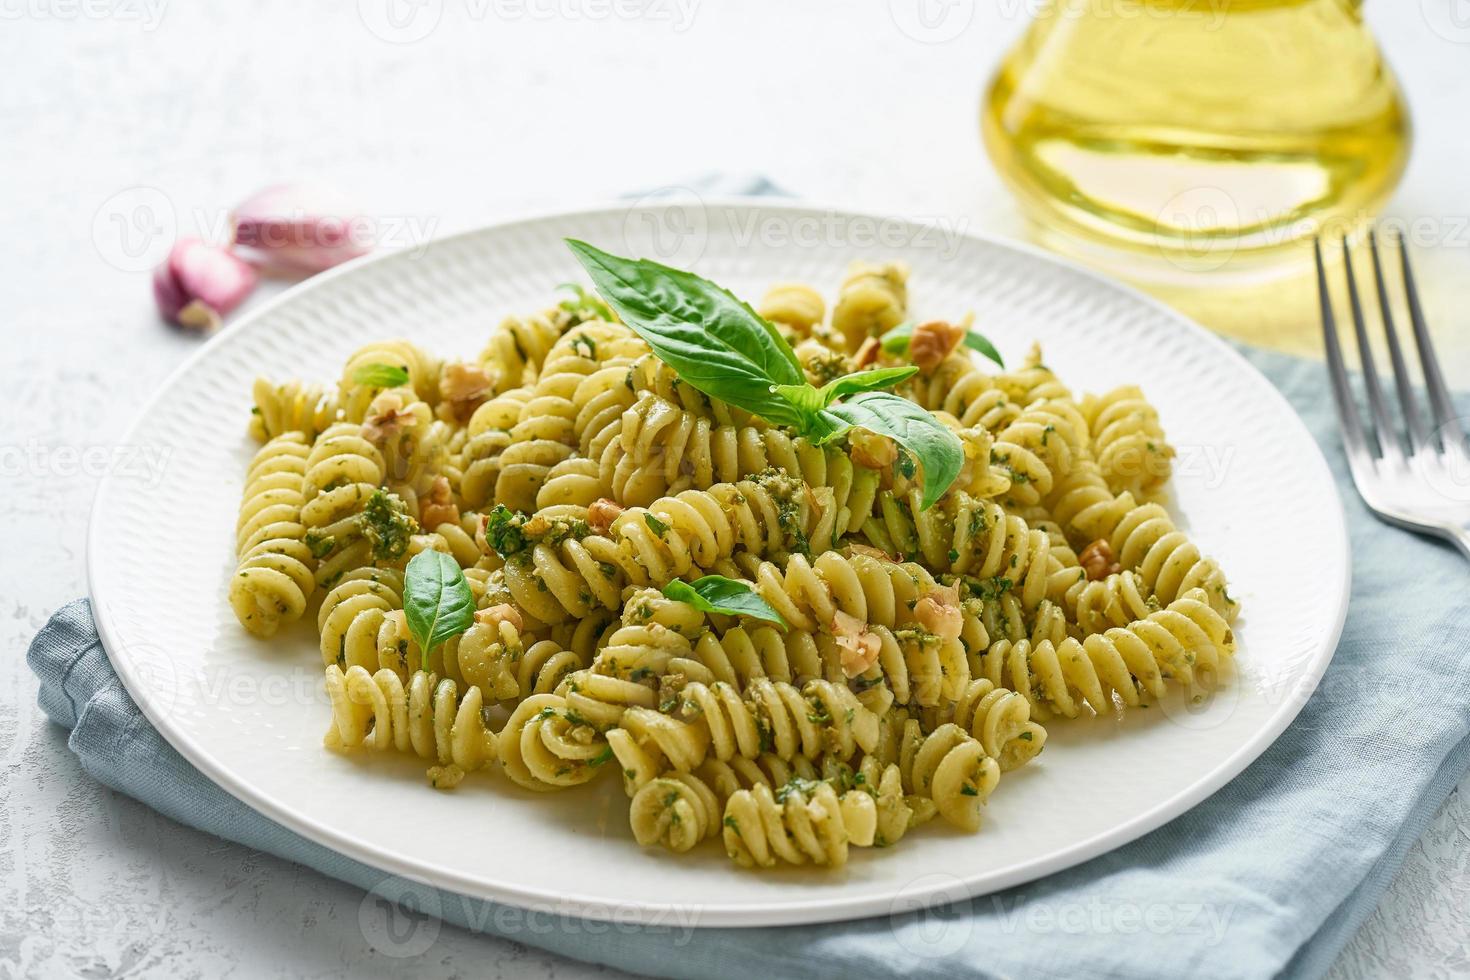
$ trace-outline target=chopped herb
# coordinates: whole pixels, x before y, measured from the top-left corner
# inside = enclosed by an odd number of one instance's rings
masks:
[[[378,488],[370,497],[360,517],[363,535],[370,542],[373,559],[380,561],[391,561],[402,557],[407,551],[411,537],[418,529],[417,522],[408,514],[406,505],[397,495]]]

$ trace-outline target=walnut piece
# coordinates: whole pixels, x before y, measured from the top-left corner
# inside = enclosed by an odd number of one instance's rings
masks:
[[[1110,575],[1119,573],[1121,569],[1107,540],[1097,539],[1087,546],[1078,558],[1090,581],[1102,581]]]
[[[416,424],[417,420],[402,394],[388,390],[378,395],[369,406],[368,415],[361,427],[361,435],[376,445],[382,445],[399,432]]]
[[[959,638],[963,627],[963,615],[960,605],[958,582],[936,589],[919,598],[914,609],[915,618],[923,628],[941,638],[951,640]]]
[[[942,321],[929,321],[916,326],[910,339],[909,349],[911,360],[925,374],[932,372],[960,343],[966,332],[965,327]]]
[[[499,623],[508,623],[518,632],[523,629],[523,620],[519,611],[513,605],[501,603],[477,611],[474,616],[476,623],[498,629]]]
[[[864,339],[853,358],[853,371],[863,370],[877,361],[881,348],[880,340],[871,336]]]
[[[621,514],[624,508],[609,498],[598,498],[588,509],[588,523],[593,532],[602,535],[606,535],[615,519]]]
[[[847,548],[851,555],[861,555],[890,562],[897,562],[898,558],[878,548],[869,545],[858,543],[848,543]]]
[[[877,662],[881,648],[881,640],[877,635],[867,630],[867,624],[853,616],[838,610],[831,625],[832,634],[840,651],[840,660],[845,676],[851,678],[863,674]]]
[[[483,368],[477,365],[456,362],[446,366],[440,379],[440,392],[453,418],[462,423],[467,422],[477,408],[493,394],[493,380]]]
[[[447,476],[440,475],[436,477],[430,490],[426,502],[421,505],[420,525],[433,530],[443,524],[459,525],[461,518],[459,508],[453,501],[452,491]]]

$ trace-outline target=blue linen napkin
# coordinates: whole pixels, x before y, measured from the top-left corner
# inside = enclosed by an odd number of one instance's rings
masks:
[[[353,861],[277,825],[214,785],[174,751],[135,707],[110,665],[83,598],[61,609],[31,643],[27,660],[41,682],[39,703],[54,722],[72,730],[68,744],[94,778],[182,823],[294,861],[371,891],[389,916],[409,908],[469,928],[533,944],[574,958],[659,976],[804,975],[815,977],[881,976],[1172,977],[1195,974],[1213,977],[1321,976],[1373,908],[1409,849],[1470,765],[1470,673],[1459,638],[1470,615],[1466,561],[1451,548],[1392,529],[1374,519],[1350,488],[1322,364],[1248,349],[1243,353],[1284,392],[1322,446],[1334,471],[1347,512],[1353,552],[1353,598],[1343,638],[1325,677],[1289,730],[1243,774],[1188,813],[1134,843],[1062,873],[994,895],[854,922],[748,930],[596,925],[545,910],[534,927],[520,911],[419,886]],[[396,945],[392,955],[412,955],[425,929],[376,929],[374,943]],[[1311,575],[1312,555],[1284,555]]]

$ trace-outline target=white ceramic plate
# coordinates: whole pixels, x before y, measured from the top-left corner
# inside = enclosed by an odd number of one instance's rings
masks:
[[[789,924],[873,915],[1007,887],[1085,861],[1165,823],[1215,791],[1267,748],[1297,713],[1335,649],[1348,600],[1348,545],[1337,492],[1316,445],[1282,397],[1249,365],[1208,332],[1123,286],[1028,248],[901,221],[769,203],[649,205],[565,214],[500,225],[435,242],[421,252],[375,256],[313,279],[221,333],[173,376],[139,419],[126,442],[169,460],[160,480],[120,471],[102,484],[93,514],[88,558],[95,614],[108,651],[126,686],[171,744],[219,785],[277,822],[371,866],[469,896],[598,917],[711,926]],[[1136,380],[1157,405],[1180,455],[1173,503],[1193,537],[1222,562],[1244,607],[1238,667],[1227,685],[1202,704],[1174,701],[1127,717],[1052,725],[1049,747],[1037,763],[1008,776],[991,799],[982,833],[963,836],[931,823],[889,850],[858,850],[844,872],[743,873],[712,843],[684,857],[638,847],[631,838],[617,779],[547,796],[519,791],[497,773],[470,778],[452,794],[428,789],[419,760],[336,756],[320,746],[329,717],[315,642],[307,624],[269,644],[249,639],[237,625],[225,598],[242,473],[254,447],[245,434],[254,377],[334,379],[350,351],[372,339],[405,335],[442,354],[475,354],[500,316],[546,306],[557,284],[579,277],[564,236],[692,267],[752,299],[778,279],[812,282],[831,295],[851,259],[901,257],[912,265],[911,304],[916,315],[955,316],[968,309],[1013,363],[1040,339],[1049,365],[1078,393]]]

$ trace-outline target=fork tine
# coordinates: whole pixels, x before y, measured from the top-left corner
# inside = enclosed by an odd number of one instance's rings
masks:
[[[1430,442],[1418,405],[1414,398],[1413,381],[1408,371],[1399,340],[1387,288],[1375,229],[1370,229],[1368,237],[1381,318],[1393,369],[1396,391],[1409,434],[1412,451],[1417,452],[1429,446]]]
[[[1464,437],[1438,363],[1419,299],[1406,245],[1400,233],[1398,241],[1404,285],[1417,347],[1427,386],[1435,423],[1439,428],[1446,449],[1453,443],[1456,449],[1464,449]]]
[[[1357,457],[1366,457],[1368,453],[1365,437],[1350,388],[1339,343],[1337,329],[1326,278],[1319,238],[1314,238],[1313,245],[1319,295],[1320,312],[1332,391],[1343,433],[1343,440],[1351,463]]]
[[[1356,282],[1351,252],[1346,235],[1341,238],[1343,259],[1351,311],[1369,407],[1374,423],[1376,438],[1382,457],[1401,458],[1403,451],[1395,423],[1388,411],[1376,369],[1373,353],[1368,338],[1365,319]]]

